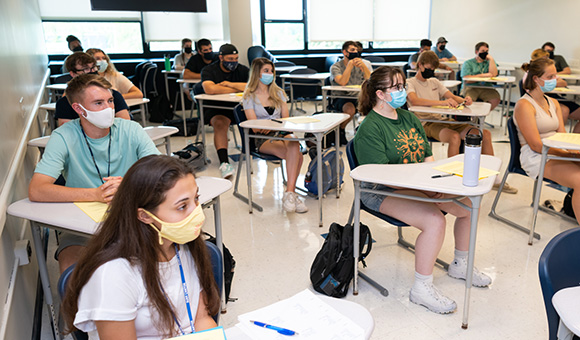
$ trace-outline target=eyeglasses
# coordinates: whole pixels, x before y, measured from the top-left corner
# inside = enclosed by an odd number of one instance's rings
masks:
[[[75,73],[81,73],[85,74],[93,72],[98,70],[98,67],[96,66],[92,66],[94,67],[89,67],[81,69],[75,69]]]
[[[405,90],[406,84],[403,84],[399,83],[401,84],[396,84],[388,87],[387,89],[395,89],[400,92],[400,90],[401,92],[404,88]]]

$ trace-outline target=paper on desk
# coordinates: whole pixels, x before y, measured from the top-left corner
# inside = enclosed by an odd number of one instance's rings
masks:
[[[261,309],[238,316],[240,323],[236,326],[253,339],[262,340],[281,340],[298,339],[318,340],[322,339],[345,340],[364,339],[364,330],[350,319],[340,313],[307,289],[290,298],[283,300]],[[299,334],[290,337],[282,335],[273,330],[262,328],[250,323],[251,319],[295,331]]]
[[[97,202],[75,202],[74,204],[78,207],[93,220],[98,223],[102,222],[104,220],[104,216],[107,211],[108,207],[107,203]]]
[[[460,105],[456,107],[452,107],[448,105],[437,105],[435,106],[431,106],[432,108],[443,109],[451,109],[458,110],[462,110],[466,107],[464,105]]]
[[[508,81],[508,78],[502,77],[464,77],[464,80],[469,81],[491,81],[489,80],[498,81]]]
[[[219,327],[212,328],[207,330],[201,331],[186,335],[174,337],[165,340],[226,340],[225,333],[223,327],[219,325]]]
[[[580,134],[572,133],[557,133],[545,139],[572,144],[580,145]]]
[[[243,92],[239,93],[234,93],[233,95],[241,97],[243,96]]]
[[[320,122],[320,120],[315,118],[309,117],[288,117],[286,118],[282,118],[282,120],[287,121],[293,123],[300,124],[313,123]]]
[[[355,88],[361,88],[361,85],[347,85],[344,87]]]
[[[456,161],[448,163],[432,168],[435,170],[437,170],[462,177],[463,173],[464,163],[459,161]],[[485,168],[480,167],[479,172],[479,180],[495,175],[499,174],[499,172]]]
[[[565,87],[557,87],[553,90],[556,92],[573,92],[573,90]]]

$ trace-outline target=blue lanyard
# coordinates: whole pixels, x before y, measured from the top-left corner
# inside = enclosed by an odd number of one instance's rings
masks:
[[[174,244],[175,249],[177,258],[179,265],[182,283],[188,315],[191,328],[193,334],[195,331],[194,324],[191,310],[190,301],[187,287],[183,268],[177,244]],[[185,335],[184,331],[179,323],[175,314],[173,314],[176,323],[182,334]]]
[[[85,141],[90,153],[95,167],[98,174],[100,180],[101,180],[102,184],[104,184],[104,181],[97,164],[94,155],[90,146],[86,135],[81,125],[81,130],[83,134]],[[108,151],[108,168],[107,177],[110,177],[110,162],[111,156],[110,158],[111,146],[111,140],[112,130],[111,128],[109,132]]]

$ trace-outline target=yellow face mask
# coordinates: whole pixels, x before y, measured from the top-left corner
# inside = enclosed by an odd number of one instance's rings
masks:
[[[159,244],[163,245],[163,237],[178,244],[185,244],[194,240],[198,237],[201,231],[201,228],[205,220],[205,216],[201,204],[197,204],[199,205],[194,209],[190,215],[180,222],[170,223],[163,221],[148,211],[144,209],[147,214],[156,221],[161,224],[161,231],[152,223],[149,225],[154,228],[158,233],[159,237]]]

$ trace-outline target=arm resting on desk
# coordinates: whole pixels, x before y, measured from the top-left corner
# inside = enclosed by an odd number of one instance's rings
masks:
[[[124,94],[123,93],[123,98],[126,99],[138,99],[143,98],[143,94],[136,86],[132,86],[129,90],[129,92]]]
[[[185,68],[183,72],[183,78],[186,79],[201,79],[201,73],[196,73],[186,68]]]
[[[54,184],[56,179],[50,176],[39,173],[35,173],[33,176],[29,185],[29,200],[39,202],[76,202],[80,201],[95,202],[110,202],[112,199],[121,181],[121,177],[110,177],[109,180],[105,179],[105,183],[97,188],[72,188]]]
[[[216,84],[212,81],[204,81],[202,84],[204,90],[206,94],[223,94],[241,92],[233,88]]]

